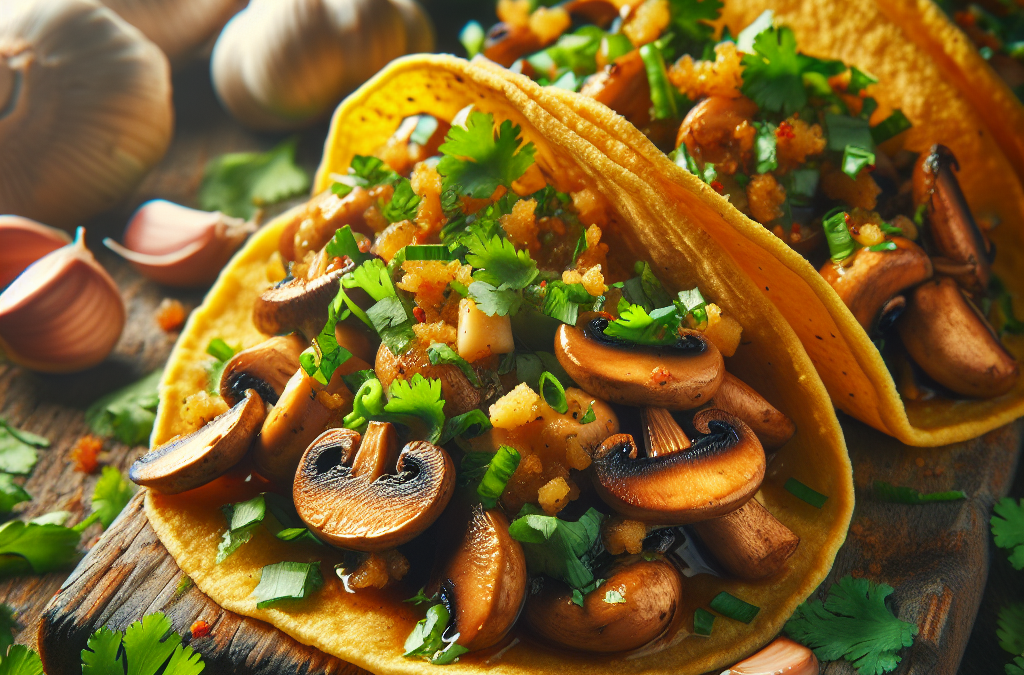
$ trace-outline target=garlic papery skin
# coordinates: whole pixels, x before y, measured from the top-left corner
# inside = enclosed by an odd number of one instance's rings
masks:
[[[134,27],[94,0],[0,0],[0,213],[13,213],[66,229],[115,204],[132,190],[148,169],[160,159],[168,147],[173,128],[170,70],[166,56]]]
[[[217,212],[200,211],[163,200],[152,200],[142,205],[131,218],[125,232],[124,246],[108,238],[103,243],[130,262],[140,274],[161,284],[178,287],[194,287],[207,285],[213,281],[234,252],[256,228],[255,224]]]
[[[70,237],[63,231],[55,229],[20,216],[0,215],[0,291],[10,284],[21,272],[38,259],[70,242]]]
[[[108,355],[118,341],[126,321],[126,310],[119,291],[113,280],[85,247],[83,229],[79,228],[74,242],[48,254],[28,267],[0,296],[0,347],[10,360],[34,371],[60,373],[76,372],[98,364]]]
[[[211,58],[211,72],[217,94],[223,105],[244,125],[261,130],[282,130],[298,128],[327,115],[340,100],[394,58],[415,51],[431,51],[434,44],[433,28],[423,10],[412,0],[252,0],[248,8],[232,18],[219,37]]]
[[[819,661],[811,650],[784,636],[780,636],[757,653],[738,663],[728,670],[721,675],[819,675]]]
[[[218,32],[231,17],[246,6],[248,0],[101,0],[101,2],[138,29],[161,49],[175,65],[202,54],[204,50],[209,48]]]

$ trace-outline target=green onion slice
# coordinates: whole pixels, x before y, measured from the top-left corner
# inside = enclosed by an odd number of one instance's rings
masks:
[[[474,409],[466,413],[447,419],[439,442],[442,445],[457,437],[471,438],[481,435],[491,428],[490,420],[485,413],[479,409]]]
[[[663,55],[657,44],[652,42],[641,47],[639,51],[644,64],[650,88],[650,93],[655,119],[676,119],[678,115],[675,92],[668,79]]]
[[[759,612],[760,608],[754,605],[747,603],[724,591],[722,591],[709,603],[711,608],[726,617],[749,624],[756,616]]]
[[[588,424],[596,421],[596,416],[591,403],[588,408],[585,414],[579,419],[579,423],[582,425]]]
[[[803,501],[819,509],[826,503],[828,496],[818,492],[794,478],[790,477],[784,485],[784,489]]]
[[[853,145],[847,145],[844,150],[842,162],[842,171],[851,178],[855,180],[861,171],[866,167],[874,165],[876,158],[875,153],[867,149]]]
[[[520,453],[516,449],[502,444],[491,460],[483,477],[477,489],[477,493],[484,507],[489,509],[495,507],[509,480],[521,461]]]
[[[868,247],[871,251],[875,252],[879,252],[894,251],[898,248],[894,242],[890,241],[885,241]]]
[[[702,608],[696,608],[694,615],[694,632],[696,635],[709,636],[711,635],[715,618],[715,615]]]
[[[823,224],[832,260],[838,262],[852,255],[856,249],[856,244],[852,238],[845,222],[847,214],[841,211],[824,219]]]
[[[561,414],[565,414],[568,410],[568,405],[565,394],[564,388],[558,378],[548,371],[544,371],[541,375],[539,381],[539,390],[541,395],[552,409]]]
[[[877,145],[911,128],[912,124],[903,113],[900,109],[896,109],[884,120],[870,129],[872,138]]]
[[[428,261],[432,260],[447,261],[453,260],[454,257],[448,247],[440,244],[432,245],[409,245],[405,247],[405,259],[413,261]]]
[[[303,599],[311,595],[323,585],[323,579],[319,569],[320,561],[306,563],[285,561],[266,566],[262,568],[259,582],[253,593],[257,601],[257,608],[271,607],[282,601]]]
[[[966,493],[961,490],[956,490],[928,493],[922,493],[910,487],[896,486],[884,481],[873,481],[873,494],[881,501],[917,505],[939,502],[957,501],[966,499]]]

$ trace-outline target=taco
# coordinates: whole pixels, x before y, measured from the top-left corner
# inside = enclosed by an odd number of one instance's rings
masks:
[[[605,152],[625,146],[633,151],[628,168],[675,197],[681,208],[733,257],[792,324],[838,408],[910,445],[934,446],[974,437],[1024,415],[1024,387],[1018,362],[1024,351],[1024,325],[1013,312],[1021,307],[1020,267],[1024,259],[1024,191],[1012,165],[1020,135],[988,127],[968,96],[948,84],[926,53],[900,37],[898,26],[881,19],[874,3],[780,3],[778,13],[762,12],[770,4],[744,1],[682,3],[650,0],[626,4],[614,22],[548,32],[544,49],[522,38],[523,28],[514,28],[516,2],[499,2],[499,15],[506,21],[491,29],[483,53],[511,67],[508,77],[560,119]],[[567,17],[585,18],[579,2],[558,6]],[[596,100],[626,118],[610,120]],[[552,95],[537,99],[536,84],[549,86]]]
[[[223,271],[202,305],[189,318],[164,372],[152,451],[131,468],[132,480],[149,487],[145,513],[168,552],[203,592],[228,610],[267,621],[296,639],[375,673],[422,673],[445,666],[459,672],[532,673],[701,673],[735,661],[773,638],[793,611],[824,579],[846,534],[853,503],[852,474],[838,422],[825,391],[792,330],[732,261],[670,199],[558,120],[501,75],[452,57],[424,56],[397,60],[340,105],[334,116],[312,199],[259,230]],[[708,605],[725,614],[709,628]]]

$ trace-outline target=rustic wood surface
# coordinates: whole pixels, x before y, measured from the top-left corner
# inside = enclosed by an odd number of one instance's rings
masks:
[[[849,540],[837,559],[830,581],[851,572],[896,587],[892,605],[902,619],[918,622],[921,632],[898,673],[999,674],[1010,656],[997,647],[994,616],[1003,603],[1024,599],[1024,574],[1009,568],[1004,551],[993,551],[987,525],[991,504],[1005,493],[1024,494],[1024,475],[1016,471],[1024,424],[1019,422],[967,443],[934,450],[907,448],[853,420],[842,419],[854,462],[858,503]],[[75,472],[67,455],[73,442],[88,430],[82,413],[93,400],[162,366],[177,336],[161,332],[153,318],[154,307],[165,297],[179,298],[189,310],[200,302],[204,291],[177,291],[148,283],[99,244],[103,236],[118,236],[132,209],[147,198],[159,197],[193,205],[205,161],[221,152],[272,148],[282,137],[250,134],[237,126],[220,110],[210,87],[205,62],[175,73],[176,134],[168,155],[124,205],[87,223],[89,246],[117,281],[129,311],[129,323],[113,355],[97,368],[71,376],[43,376],[0,362],[0,415],[19,427],[48,436],[52,443],[25,484],[34,501],[18,508],[22,518],[60,509],[73,512],[75,522],[86,514],[95,477]],[[206,659],[210,673],[358,673],[357,669],[295,642],[264,623],[225,612],[194,588],[176,593],[182,575],[146,523],[138,496],[97,544],[98,524],[85,533],[83,549],[92,549],[74,572],[0,580],[0,600],[17,609],[23,627],[16,641],[45,650],[48,675],[80,672],[79,654],[90,632],[102,625],[122,628],[152,611],[163,610],[182,633],[198,618],[213,625],[212,634],[193,643]],[[876,478],[929,491],[959,488],[969,493],[968,501],[924,506],[889,505],[874,500],[869,487]],[[319,125],[300,134],[299,163],[311,171],[319,160],[326,126]],[[123,470],[144,450],[110,442],[102,460]],[[456,26],[435,10],[441,46],[453,51]],[[853,673],[847,663],[833,663],[825,673]],[[475,11],[485,23],[491,6],[480,2]],[[450,14],[464,21],[468,0]],[[991,557],[994,582],[984,588]],[[978,622],[973,621],[986,590]]]

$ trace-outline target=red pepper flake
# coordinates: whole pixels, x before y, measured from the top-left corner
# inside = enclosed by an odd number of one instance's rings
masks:
[[[413,307],[413,314],[418,323],[426,323],[426,318],[425,311],[420,307]]]
[[[795,138],[795,133],[792,125],[787,121],[782,121],[777,128],[776,135],[777,139],[791,139]]]
[[[343,269],[352,264],[351,259],[346,255],[339,257],[333,257],[325,269],[324,273],[328,274],[334,271]]]
[[[713,189],[720,194],[724,194],[724,187],[722,183],[717,180],[713,180],[710,184]]]
[[[211,630],[211,626],[207,621],[200,619],[193,623],[190,628],[192,639],[196,639],[204,637],[210,634]]]
[[[870,172],[874,172],[876,169],[876,165],[874,164],[870,164],[866,166],[867,171]]]
[[[70,456],[75,466],[73,470],[88,474],[92,474],[99,468],[98,455],[103,448],[103,439],[91,434],[87,434],[77,439],[70,452]]]
[[[158,306],[155,317],[160,328],[165,332],[177,332],[183,325],[187,315],[181,302],[176,299],[164,298]]]
[[[542,288],[546,287],[547,283],[546,280],[542,280],[539,285]]]
[[[363,253],[368,253],[372,246],[372,242],[368,239],[363,239],[358,242],[358,246],[359,250]]]
[[[651,373],[651,380],[660,386],[664,386],[676,378],[671,373],[671,372],[662,366],[656,366]]]

